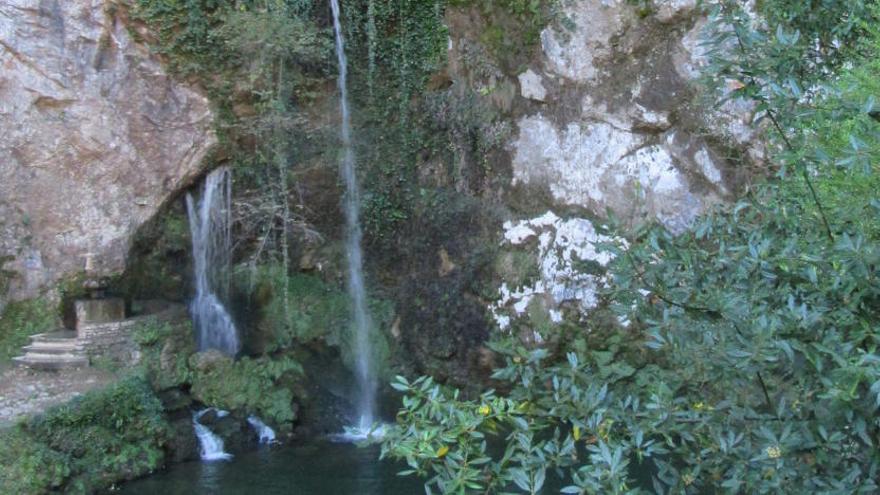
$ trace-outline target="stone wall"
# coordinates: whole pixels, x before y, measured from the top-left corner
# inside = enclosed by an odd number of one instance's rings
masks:
[[[126,365],[134,365],[139,363],[140,359],[139,348],[133,337],[135,329],[142,325],[155,321],[169,323],[173,325],[189,326],[189,317],[185,307],[181,305],[174,304],[158,313],[130,318],[120,321],[86,324],[80,326],[77,330],[77,337],[84,351],[90,359],[100,358],[107,359]]]

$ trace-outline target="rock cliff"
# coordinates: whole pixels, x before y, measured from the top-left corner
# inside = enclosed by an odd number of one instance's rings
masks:
[[[594,230],[610,211],[624,228],[656,219],[674,233],[684,232],[694,219],[713,205],[732,197],[743,175],[725,159],[731,149],[739,150],[752,164],[761,162],[762,149],[749,127],[751,107],[734,100],[718,109],[700,103],[696,78],[706,60],[699,43],[706,21],[694,0],[654,0],[641,10],[625,0],[573,0],[562,2],[553,22],[541,31],[535,48],[518,59],[504,61],[504,53],[487,56],[485,17],[475,8],[450,10],[449,76],[454,86],[466,86],[492,101],[505,115],[513,130],[505,148],[510,168],[497,167],[510,177],[497,194],[511,210],[504,217],[502,251],[528,256],[517,270],[532,273],[525,284],[521,273],[502,270],[497,298],[488,306],[497,327],[514,329],[516,318],[523,317],[525,328],[536,328],[538,320],[556,324],[566,316],[577,321],[597,305],[607,255],[597,253],[596,244],[609,240]]]
[[[217,141],[212,130],[213,117],[207,100],[197,89],[170,77],[147,47],[132,36],[135,31],[107,0],[9,0],[0,4],[0,222],[0,258],[6,262],[0,280],[0,302],[34,296],[64,278],[83,271],[88,253],[96,275],[110,275],[122,270],[134,231],[154,214],[169,197],[198,174],[202,160]]]

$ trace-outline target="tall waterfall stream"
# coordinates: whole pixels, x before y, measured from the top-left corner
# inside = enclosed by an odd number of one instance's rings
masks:
[[[374,424],[376,412],[376,401],[377,379],[373,361],[370,336],[371,330],[371,321],[368,309],[363,271],[362,230],[360,223],[360,193],[356,173],[356,163],[353,145],[350,112],[347,89],[347,63],[344,38],[340,21],[340,9],[338,0],[331,0],[335,38],[335,45],[339,68],[338,86],[340,95],[341,119],[341,136],[343,148],[343,156],[341,172],[346,188],[344,203],[346,226],[345,248],[348,261],[348,291],[351,299],[354,330],[352,342],[356,362],[357,396],[355,400],[357,409],[358,423],[349,433],[354,436],[366,436]]]

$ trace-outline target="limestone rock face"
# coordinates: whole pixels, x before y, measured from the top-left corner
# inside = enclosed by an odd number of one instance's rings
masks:
[[[526,73],[543,71],[556,81],[543,97],[547,104],[537,112],[528,112],[518,119],[518,134],[511,143],[513,183],[549,189],[556,206],[585,208],[601,215],[608,207],[630,225],[648,219],[661,220],[671,231],[680,232],[707,207],[727,195],[723,163],[705,140],[692,131],[704,126],[699,117],[686,115],[689,79],[696,76],[693,39],[697,39],[694,1],[680,0],[657,1],[654,15],[640,19],[633,7],[623,0],[577,0],[565,3],[565,16],[573,23],[573,27],[549,26],[542,33],[541,54]],[[732,119],[717,127],[721,135]]]
[[[481,58],[480,32],[465,10],[449,16],[451,39],[449,53],[453,78],[491,99],[511,80],[518,84],[520,91],[498,106],[512,126],[506,148],[510,160],[509,181],[500,185],[497,195],[512,211],[502,226],[498,297],[487,306],[497,328],[539,340],[540,335],[531,331],[565,321],[581,323],[600,306],[599,295],[606,279],[609,259],[599,246],[612,239],[600,233],[608,210],[624,229],[657,220],[673,233],[681,233],[712,205],[731,199],[742,176],[722,158],[736,148],[758,165],[764,156],[760,136],[750,127],[755,107],[744,101],[730,100],[721,108],[705,108],[696,79],[708,63],[701,39],[707,22],[696,0],[651,0],[649,9],[641,10],[628,0],[569,0],[561,3],[562,14],[541,32],[539,46],[513,63],[490,63]]]
[[[7,257],[3,270],[14,273],[7,283],[6,299],[30,298],[66,276],[84,271],[87,253],[94,275],[109,275],[122,270],[134,230],[156,213],[161,204],[198,174],[202,160],[216,142],[212,129],[213,117],[206,98],[195,89],[171,78],[145,45],[133,41],[123,18],[116,14],[110,0],[8,0],[0,3],[0,210],[0,257]],[[0,305],[5,297],[0,289]]]

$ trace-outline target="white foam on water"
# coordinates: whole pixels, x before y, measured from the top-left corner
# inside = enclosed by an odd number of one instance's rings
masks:
[[[195,433],[200,443],[200,458],[205,461],[228,460],[234,457],[230,454],[225,452],[223,439],[212,432],[208,427],[201,424],[199,420],[203,415],[209,411],[214,410],[214,408],[208,408],[193,413],[193,424]],[[228,416],[228,412],[216,409],[218,417]]]
[[[259,439],[259,443],[264,444],[269,444],[276,443],[276,435],[274,430],[257,417],[252,415],[247,418],[248,423],[253,427],[257,434]]]

